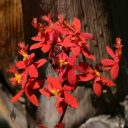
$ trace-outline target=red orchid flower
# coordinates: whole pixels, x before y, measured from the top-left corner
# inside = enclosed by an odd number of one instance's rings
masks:
[[[85,57],[86,57],[90,59],[95,60],[95,57],[90,53],[88,49],[89,49],[89,42],[88,44],[87,40],[91,40],[93,39],[93,35],[89,33],[80,32],[81,30],[81,25],[80,20],[75,17],[73,21],[72,26],[70,26],[70,32],[68,33],[67,34],[62,43],[60,43],[60,45],[65,47],[66,48],[70,48],[73,54],[77,56],[79,56],[81,52]]]
[[[45,53],[49,51],[51,47],[51,43],[53,43],[47,38],[49,38],[47,33],[46,32],[44,36],[44,33],[42,37],[42,32],[38,32],[38,35],[34,37],[32,37],[32,41],[33,40],[38,42],[36,43],[32,45],[31,44],[30,50],[37,49],[37,48],[41,48],[41,50]]]
[[[40,27],[37,28],[39,32],[38,32],[37,36],[33,37],[32,36],[32,40],[36,41],[38,43],[33,44],[30,48],[30,50],[37,49],[37,48],[41,48],[41,50],[45,53],[49,51],[51,49],[52,45],[58,42],[60,38],[59,37],[60,34],[56,31],[55,30],[53,24],[52,20],[51,22],[51,18],[50,14],[47,16],[43,16],[42,19],[46,21],[47,23],[48,21],[48,26],[43,26],[45,25],[40,24]]]
[[[108,46],[106,46],[106,50],[109,55],[110,55],[112,59],[109,59],[105,58],[101,60],[101,64],[105,67],[105,70],[110,70],[111,75],[112,79],[116,79],[118,75],[119,71],[119,65],[121,58],[122,51],[122,47],[120,38],[116,38],[116,46],[115,44],[116,49],[115,52]]]
[[[12,77],[8,80],[13,84],[11,85],[15,85],[19,84],[20,85],[22,81],[22,74],[18,72],[15,66],[12,66],[11,68],[6,71],[12,73],[13,73],[14,77]]]
[[[76,108],[78,107],[78,103],[75,97],[73,96],[69,93],[67,92],[75,90],[74,89],[74,88],[68,85],[64,85],[62,88],[62,84],[58,81],[59,80],[51,76],[50,76],[46,79],[48,80],[47,87],[48,88],[44,88],[40,89],[40,93],[49,98],[52,96],[55,96],[56,98],[56,108],[58,112],[62,114],[64,110],[64,109],[66,106],[66,104],[70,106],[71,107]]]
[[[53,24],[53,26],[54,30],[58,31],[61,35],[66,35],[68,33],[72,30],[72,26],[65,20],[63,15],[59,14],[58,17],[58,21]]]
[[[94,93],[98,96],[100,96],[102,92],[102,85],[107,85],[105,86],[111,87],[115,86],[115,82],[114,84],[112,81],[105,77],[101,75],[101,72],[96,69],[94,69],[88,66],[89,67],[85,66],[88,68],[83,68],[83,72],[81,68],[82,74],[79,75],[79,81],[87,82],[88,81],[93,80],[94,81],[93,84],[93,89]]]
[[[62,52],[58,54],[55,59],[55,64],[56,62],[58,66],[57,67],[60,81],[63,82],[64,82],[65,79],[68,79],[69,84],[74,85],[76,84],[76,77],[74,65],[75,65],[76,58],[77,57],[73,55],[69,57],[66,53]]]
[[[29,55],[28,55],[27,59],[24,61],[20,61],[16,62],[15,66],[19,69],[25,70],[21,73],[23,74],[22,86],[25,86],[26,83],[29,75],[31,77],[33,78],[37,78],[38,76],[38,72],[37,68],[41,67],[42,66],[46,63],[46,60],[44,59],[39,59],[38,61],[34,62],[33,61],[33,60],[35,56],[35,54],[33,53]]]
[[[51,30],[49,31],[47,28],[43,34],[42,30],[41,32],[38,32],[38,35],[34,37],[32,37],[32,41],[33,40],[38,42],[36,43],[32,45],[31,44],[30,50],[37,49],[37,48],[41,48],[41,50],[45,53],[46,53],[51,50],[54,46],[56,44],[61,41],[59,37],[59,33],[57,31]],[[46,31],[47,29],[47,33]]]
[[[28,55],[27,50],[28,52],[28,45],[25,45],[25,42],[19,42],[18,46],[19,46],[20,49],[19,52],[20,55],[23,56],[23,61],[25,61],[27,59]]]
[[[49,51],[50,50],[50,46],[51,42],[49,40],[49,36],[47,31],[46,33],[46,28],[43,24],[39,24],[37,25],[37,22],[36,25],[37,26],[39,27],[36,27],[37,31],[38,29],[38,34],[30,39],[33,39],[31,40],[38,42],[36,43],[32,45],[31,44],[30,50],[37,49],[37,48],[41,48],[41,50],[45,53]]]
[[[34,105],[37,106],[39,105],[39,103],[38,99],[34,93],[36,90],[40,88],[44,81],[42,80],[35,81],[34,79],[29,79],[25,86],[21,88],[23,89],[19,91],[11,100],[12,103],[14,103],[18,101],[23,94],[24,93],[25,93],[30,102]]]
[[[19,45],[20,49],[19,53],[24,56],[22,61],[15,62],[17,63],[9,69],[8,72],[10,72],[14,74],[14,77],[9,80],[12,82],[12,83],[21,85],[22,89],[22,90],[18,92],[16,96],[12,99],[12,102],[16,102],[24,92],[25,92],[25,93],[28,98],[34,105],[38,106],[38,100],[34,94],[34,89],[37,89],[37,81],[36,84],[34,80],[38,77],[38,72],[37,68],[39,68],[46,63],[46,60],[44,59],[39,59],[38,61],[34,62],[33,62],[35,55],[34,53],[30,54],[30,56],[27,52],[28,48],[28,45],[25,45],[24,42],[20,42]],[[22,73],[18,73],[17,69],[20,69]],[[38,86],[39,88],[39,85]]]

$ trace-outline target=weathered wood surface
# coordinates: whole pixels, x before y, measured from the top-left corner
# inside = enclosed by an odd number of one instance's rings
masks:
[[[22,40],[23,40],[23,25],[22,10],[21,1],[19,0],[0,0],[0,27],[1,25],[0,32],[0,65],[4,71],[8,68],[9,64],[14,62],[16,58],[17,53],[17,49],[16,47],[18,42]]]
[[[10,95],[8,91],[3,91],[0,87],[0,128],[27,128],[26,114],[25,105],[19,104],[19,102],[16,106],[12,106],[14,105],[10,102],[12,96]],[[10,114],[13,109],[14,109],[14,110],[16,114],[16,118],[15,120],[11,120],[10,115]],[[3,84],[2,86],[4,86]]]
[[[113,118],[108,115],[102,115],[98,116],[91,118],[81,125],[79,128],[124,128],[124,119],[117,116]]]
[[[13,62],[17,59],[16,54],[17,56],[17,43],[21,40],[23,40],[23,24],[21,0],[0,0],[0,128],[27,128],[27,126],[25,109],[20,103],[20,107],[16,106],[14,108],[16,112],[17,117],[15,121],[12,121],[9,116],[13,106],[10,101],[11,97],[12,97],[9,89],[11,88],[9,86],[3,78],[3,73],[5,77],[6,75],[7,77],[6,71]],[[6,76],[5,79],[7,80]],[[2,71],[2,75],[1,73]]]

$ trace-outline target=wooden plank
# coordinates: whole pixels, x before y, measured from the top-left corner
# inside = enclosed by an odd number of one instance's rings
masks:
[[[4,71],[8,68],[8,66],[16,60],[17,50],[17,42],[22,41],[24,36],[23,31],[23,23],[22,10],[21,1],[19,0],[1,0],[0,3],[0,27],[1,25],[0,32],[0,65]]]
[[[0,73],[3,71],[5,76],[6,72],[10,65],[16,61],[17,57],[17,43],[22,40],[23,40],[24,36],[23,31],[23,21],[22,10],[21,1],[19,0],[0,0],[0,64],[1,70],[0,68]],[[10,101],[11,96],[10,92],[7,91],[6,86],[10,87],[8,86],[10,85],[4,85],[7,84],[3,78],[4,78],[2,73],[1,75],[0,88],[0,127],[15,128],[27,128],[26,116],[25,112],[25,108],[24,106],[20,104],[18,108],[18,105],[14,107],[15,111],[17,116],[15,121],[12,121],[9,116],[13,106]]]

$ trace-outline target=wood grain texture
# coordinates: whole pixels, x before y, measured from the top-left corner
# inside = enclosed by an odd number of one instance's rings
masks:
[[[1,0],[0,3],[0,27],[1,25],[0,32],[0,65],[4,71],[8,68],[9,64],[13,63],[16,59],[17,51],[17,42],[22,41],[24,36],[23,31],[23,25],[22,10],[21,1],[19,0]]]
[[[7,76],[6,70],[10,67],[9,66],[16,61],[17,57],[17,43],[22,40],[23,40],[24,36],[23,31],[23,25],[22,8],[21,1],[19,0],[0,0],[0,69],[0,78],[1,76],[0,84],[0,126],[1,128],[5,127],[10,128],[27,128],[27,123],[26,118],[25,107],[21,105],[21,104],[14,107],[17,116],[15,121],[12,121],[9,116],[11,111],[12,111],[13,107],[12,103],[10,102],[11,98],[12,97],[10,92],[8,91],[8,87],[10,90],[10,86],[6,82]],[[4,78],[3,76],[4,73]],[[2,75],[1,73],[2,71]],[[5,125],[4,123],[5,121]]]

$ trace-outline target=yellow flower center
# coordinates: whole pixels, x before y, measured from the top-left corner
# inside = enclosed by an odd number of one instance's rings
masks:
[[[101,75],[100,72],[96,71],[96,76],[100,77],[99,76]]]
[[[15,79],[16,79],[18,84],[20,84],[22,80],[21,75],[17,74],[15,74]]]
[[[57,90],[52,89],[50,92],[54,95],[58,95],[60,91],[60,90],[57,89]]]
[[[22,53],[23,59],[24,62],[27,58],[28,56],[29,55],[25,52],[24,52]]]
[[[64,61],[66,60],[61,59],[58,61],[60,66],[64,66],[68,64],[68,62]]]

